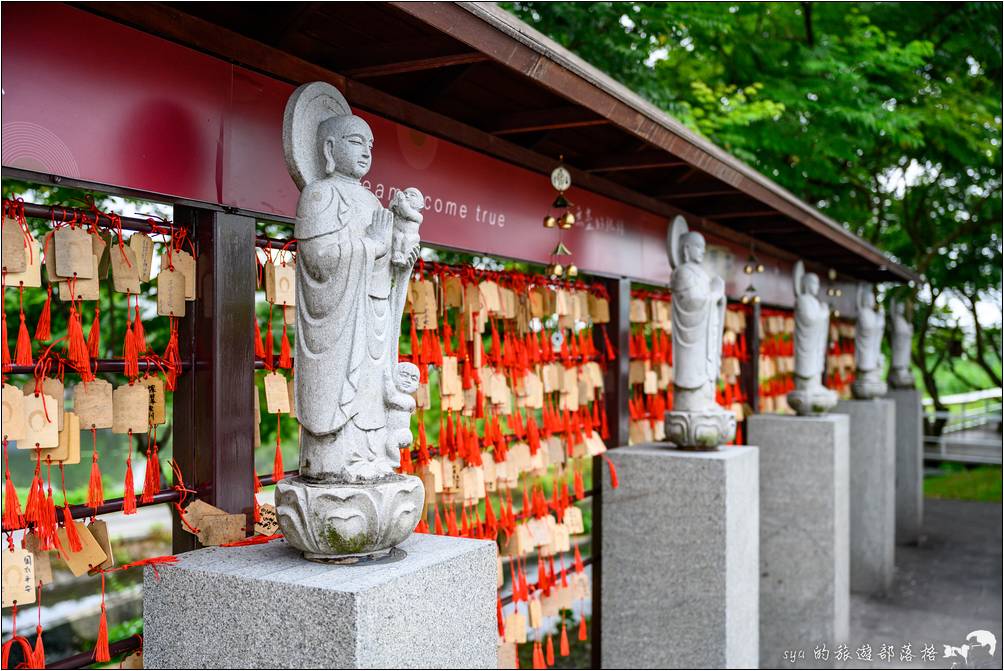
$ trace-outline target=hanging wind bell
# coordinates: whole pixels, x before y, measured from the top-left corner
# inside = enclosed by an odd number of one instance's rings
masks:
[[[559,165],[551,173],[550,180],[557,193],[548,213],[544,217],[543,224],[545,228],[557,228],[561,230],[570,230],[574,225],[576,220],[574,215],[568,208],[572,205],[565,196],[565,192],[571,185],[571,176],[569,172],[563,165]],[[548,274],[557,277],[563,277],[574,278],[578,276],[578,267],[572,262],[565,266],[557,260],[557,256],[571,256],[571,251],[563,244],[559,233],[559,241],[551,255],[551,262],[547,269]],[[552,210],[565,210],[557,216],[552,214]],[[559,156],[559,160],[563,160],[563,156]]]

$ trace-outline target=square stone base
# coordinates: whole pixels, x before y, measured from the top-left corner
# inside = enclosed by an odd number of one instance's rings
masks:
[[[890,588],[894,571],[896,527],[895,512],[895,402],[884,399],[840,401],[834,412],[848,414],[850,418],[850,575],[851,592],[867,594],[882,594]]]
[[[758,663],[759,526],[758,511],[758,452],[756,447],[726,447],[716,452],[691,452],[667,449],[664,445],[647,444],[615,449],[608,453],[619,474],[620,488],[611,490],[608,475],[603,476],[601,601],[602,607],[602,667],[607,668],[755,668]]]
[[[901,544],[916,544],[920,536],[923,519],[923,421],[920,390],[914,389],[891,389],[886,398],[895,402],[896,408],[895,424],[896,458],[896,543]]]
[[[747,438],[760,449],[760,667],[781,668],[790,664],[783,656],[786,650],[809,649],[820,642],[847,640],[849,625],[849,421],[847,415],[796,416],[762,414],[749,417]]]
[[[159,580],[149,566],[144,575],[144,663],[147,668],[497,668],[496,547],[494,542],[415,534],[398,547],[408,554],[401,561],[353,566],[338,566],[307,561],[282,539],[258,546],[207,548],[183,554],[175,566],[158,567]]]

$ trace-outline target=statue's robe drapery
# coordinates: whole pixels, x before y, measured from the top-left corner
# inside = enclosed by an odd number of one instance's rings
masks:
[[[296,412],[302,428],[311,435],[301,444],[301,470],[318,477],[332,475],[349,480],[389,473],[393,465],[387,461],[384,446],[387,415],[385,381],[397,359],[397,336],[405,292],[409,270],[389,265],[391,226],[385,230],[386,239],[374,240],[368,232],[375,213],[383,209],[376,197],[359,184],[330,178],[307,186],[301,195],[297,218],[298,257],[297,262]]]
[[[855,341],[856,369],[860,371],[871,371],[880,368],[881,348],[881,341],[884,330],[884,313],[875,309],[863,308],[859,310],[856,324]]]
[[[892,360],[891,364],[892,368],[909,369],[911,365],[913,326],[900,314],[894,314],[892,318]]]
[[[671,281],[672,291],[672,321],[674,385],[684,389],[698,389],[715,383],[720,372],[721,351],[725,303],[724,288],[720,280],[714,282],[702,267],[694,263],[685,263],[674,270]]]
[[[802,378],[820,378],[824,369],[829,323],[829,308],[816,297],[810,294],[800,294],[796,301],[795,319],[796,375]]]

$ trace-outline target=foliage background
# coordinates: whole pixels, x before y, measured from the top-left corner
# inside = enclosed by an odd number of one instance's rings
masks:
[[[909,306],[916,328],[914,360],[927,393],[937,399],[940,393],[1001,385],[1001,142],[1002,4],[997,2],[845,3],[628,3],[506,2],[507,9],[858,234],[924,275],[925,283],[884,292],[901,294]]]

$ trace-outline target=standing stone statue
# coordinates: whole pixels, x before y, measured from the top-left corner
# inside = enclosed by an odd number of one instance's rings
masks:
[[[677,216],[669,229],[667,242],[671,268],[674,410],[666,412],[666,439],[678,447],[686,449],[713,450],[735,438],[736,420],[734,414],[721,408],[715,401],[716,384],[720,374],[723,330],[726,305],[724,283],[720,277],[710,275],[702,265],[705,249],[705,240],[701,234],[689,230],[683,217]]]
[[[914,389],[916,382],[911,367],[912,338],[914,329],[910,321],[906,318],[904,305],[892,298],[890,307],[891,319],[891,340],[892,358],[890,371],[888,377],[888,382],[893,388],[902,389]]]
[[[410,535],[419,520],[424,500],[424,486],[418,477],[395,474],[401,448],[411,445],[409,420],[415,404],[409,394],[417,381],[417,369],[411,364],[398,362],[399,329],[410,275],[419,253],[417,228],[422,216],[412,209],[402,215],[383,208],[375,195],[360,183],[372,165],[373,135],[366,121],[353,115],[340,91],[325,82],[300,85],[286,104],[282,143],[289,172],[301,192],[297,208],[295,403],[300,424],[300,476],[279,482],[276,491],[278,525],[288,541],[309,559],[323,561],[385,554]],[[394,221],[401,216],[411,217],[409,222]]]
[[[828,306],[818,298],[820,283],[818,276],[813,273],[805,273],[803,261],[799,260],[794,267],[794,287],[796,298],[794,346],[795,352],[795,381],[796,389],[787,395],[788,405],[800,415],[814,415],[824,413],[836,405],[838,398],[835,392],[822,386],[822,378],[825,368],[830,312]]]
[[[884,359],[881,348],[885,324],[885,314],[883,309],[877,305],[871,285],[864,282],[858,284],[856,300],[857,306],[857,317],[855,337],[855,350],[856,378],[852,385],[852,392],[855,398],[866,400],[886,395],[887,385],[881,378]]]

